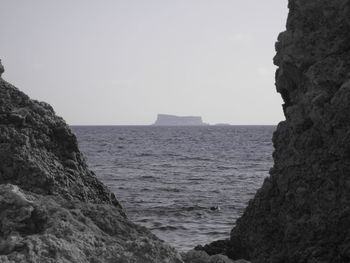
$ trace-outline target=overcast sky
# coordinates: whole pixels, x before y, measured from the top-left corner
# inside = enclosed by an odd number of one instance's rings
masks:
[[[283,119],[280,95],[276,93],[274,83],[275,68],[272,63],[275,42],[279,32],[285,30],[288,0],[79,0],[0,0],[0,37],[0,56],[6,71],[3,77],[33,98],[50,103],[58,114],[70,124],[111,124],[120,125],[135,124],[140,125],[154,123],[157,113],[202,116],[205,122],[213,123],[250,124],[276,124]]]

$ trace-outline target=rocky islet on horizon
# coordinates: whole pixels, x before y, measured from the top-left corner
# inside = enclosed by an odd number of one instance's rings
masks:
[[[158,114],[156,120],[154,124],[151,125],[156,126],[208,126],[211,124],[207,123],[204,123],[201,116],[179,116],[167,114]],[[231,126],[231,124],[227,123],[217,123],[212,125],[216,126]]]
[[[155,123],[152,125],[157,126],[204,126],[209,125],[202,121],[202,117],[198,116],[180,116],[165,114],[158,114]]]

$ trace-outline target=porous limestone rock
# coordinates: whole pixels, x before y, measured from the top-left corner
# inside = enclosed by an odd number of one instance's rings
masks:
[[[4,72],[4,68],[1,62],[1,59],[0,62],[0,79],[1,77]]]
[[[180,255],[174,250],[144,228],[129,221],[114,194],[105,187],[88,168],[83,156],[79,150],[76,138],[62,118],[56,116],[53,110],[48,104],[32,100],[13,86],[0,78],[0,262],[17,263],[21,262],[54,263],[80,262],[101,263],[107,262],[134,263],[156,262],[163,263],[182,263]]]
[[[87,167],[85,160],[79,150],[76,138],[62,118],[56,116],[51,106],[46,103],[32,100],[16,88],[2,79],[0,81],[0,183],[9,183],[17,185],[23,189],[40,194],[58,194],[64,196],[68,199],[76,199],[85,201],[114,204],[116,208],[120,206],[114,195],[105,187]]]
[[[281,33],[276,44],[277,53],[273,62],[279,67],[276,73],[276,86],[284,101],[283,108],[286,120],[279,124],[273,138],[274,148],[274,165],[260,190],[250,202],[243,215],[237,222],[231,233],[230,258],[244,257],[258,263],[317,263],[343,263],[350,262],[350,83],[350,0],[289,0],[289,13],[286,32]]]
[[[187,252],[182,254],[182,257],[185,263],[249,263],[248,261],[244,260],[243,259],[234,261],[230,259],[226,256],[222,254],[209,255],[209,254],[202,250],[191,250]]]
[[[240,242],[254,262],[350,262],[350,103],[350,2],[342,0],[310,0],[306,1],[290,0],[289,5],[290,11],[287,24],[287,31],[280,35],[276,44],[277,54],[274,61],[279,68],[276,74],[276,86],[284,101],[283,105],[286,121],[280,123],[273,137],[274,148],[274,166],[264,183],[231,233],[232,239]]]

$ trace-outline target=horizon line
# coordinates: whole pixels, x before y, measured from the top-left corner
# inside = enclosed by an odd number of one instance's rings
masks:
[[[163,125],[143,124],[66,124],[69,126],[145,126],[164,127],[204,127],[213,126],[220,127],[239,126],[276,126],[279,124],[238,124],[218,125],[214,124],[204,125]]]

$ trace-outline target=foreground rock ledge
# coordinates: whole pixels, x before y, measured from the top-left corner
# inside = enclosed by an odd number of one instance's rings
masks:
[[[220,246],[217,242],[204,248],[208,253],[225,252],[232,258],[239,257],[251,258],[253,262],[268,263],[302,262],[307,263],[316,262],[333,263],[350,262],[350,46],[350,0],[289,0],[290,11],[287,23],[287,31],[281,34],[276,45],[277,54],[273,61],[279,68],[276,74],[276,86],[284,101],[283,107],[286,121],[280,123],[273,137],[274,148],[274,165],[263,185],[249,205],[231,233],[231,240]]]
[[[37,263],[76,262],[89,262],[94,263],[111,262],[132,263],[159,262],[178,263],[183,262],[177,252],[144,228],[134,224],[128,220],[121,206],[114,196],[96,177],[87,167],[83,156],[78,149],[77,140],[63,120],[55,115],[53,110],[48,104],[32,100],[0,77],[0,262],[33,262]],[[0,76],[4,71],[0,62]]]

